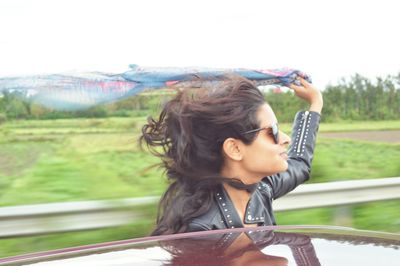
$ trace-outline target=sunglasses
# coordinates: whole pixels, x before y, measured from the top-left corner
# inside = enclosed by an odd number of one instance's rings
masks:
[[[270,129],[272,130],[272,134],[276,145],[277,144],[279,143],[279,132],[278,123],[275,123],[270,126],[259,128],[244,132],[241,134],[247,134],[251,133],[258,132],[265,129]]]

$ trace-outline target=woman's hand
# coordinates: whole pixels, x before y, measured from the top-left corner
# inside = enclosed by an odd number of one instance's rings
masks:
[[[302,85],[303,86],[298,86],[294,84],[290,84],[289,87],[290,88],[295,92],[296,96],[300,97],[306,101],[310,104],[310,111],[314,111],[320,113],[321,113],[323,105],[323,100],[322,93],[316,88],[311,84],[304,79],[300,77],[298,79]]]

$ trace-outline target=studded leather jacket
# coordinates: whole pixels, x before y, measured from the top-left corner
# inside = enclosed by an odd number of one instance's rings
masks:
[[[243,221],[242,221],[227,193],[221,184],[215,193],[213,204],[209,211],[202,215],[193,219],[189,224],[187,230],[188,232],[197,231],[244,227],[244,224],[256,224],[259,226],[276,225],[274,214],[272,208],[272,201],[288,193],[309,179],[310,175],[312,161],[320,119],[320,114],[312,111],[300,111],[295,116],[291,138],[292,142],[288,151],[288,167],[287,171],[283,172],[263,178],[257,185],[251,196],[246,208]]]

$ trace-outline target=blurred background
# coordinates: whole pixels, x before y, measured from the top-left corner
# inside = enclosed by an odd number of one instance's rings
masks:
[[[399,37],[395,33],[400,19],[395,13],[396,5],[389,1],[366,1],[362,4],[333,1],[321,3],[314,1],[280,1],[276,3],[261,1],[167,1],[147,1],[141,4],[128,1],[56,1],[41,1],[18,0],[0,2],[0,11],[0,77],[7,77],[71,71],[103,71],[120,74],[132,63],[153,66],[192,66],[270,68],[287,66],[300,69],[312,76],[315,85],[323,92],[324,106],[312,171],[311,183],[394,177],[400,176],[400,66]],[[149,115],[157,116],[163,102],[174,96],[169,92],[159,91],[145,93],[115,102],[76,111],[62,111],[47,108],[29,101],[22,101],[17,92],[1,92],[0,97],[0,209],[37,204],[161,196],[168,184],[162,170],[152,167],[158,160],[145,151],[140,150],[137,142],[141,127]],[[0,236],[0,257],[45,250],[146,236],[154,226],[157,205],[147,202],[131,211],[142,214],[128,224],[85,230],[75,229],[68,232],[32,233]],[[316,224],[350,226],[361,229],[400,233],[400,199],[342,206],[279,212],[276,217],[279,224]],[[291,134],[291,124],[297,111],[306,109],[307,105],[294,96],[287,88],[264,88],[265,99],[271,104],[284,131]]]

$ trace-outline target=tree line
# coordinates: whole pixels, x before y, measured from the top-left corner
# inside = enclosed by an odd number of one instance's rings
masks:
[[[360,75],[356,74],[348,79],[341,79],[336,85],[329,85],[322,91],[324,100],[324,105],[322,121],[327,122],[334,122],[346,120],[391,120],[400,119],[400,73],[395,76],[388,76],[385,78],[377,78],[374,82]],[[46,108],[31,101],[24,100],[18,92],[4,92],[0,94],[0,123],[10,120],[21,119],[44,119],[77,118],[81,117],[90,118],[146,116],[150,114],[156,115],[163,103],[172,97],[173,94],[158,93],[138,95],[109,104],[99,105],[84,110],[70,111],[53,110]],[[291,122],[293,119],[293,114],[299,110],[307,108],[307,104],[296,97],[293,97],[293,91],[282,92],[274,89],[265,92],[265,99],[273,108],[280,122]]]
[[[322,92],[324,100],[324,106],[321,117],[323,122],[334,122],[350,120],[356,121],[359,120],[393,120],[400,119],[400,73],[396,76],[388,76],[385,78],[377,78],[375,82],[358,74],[354,75],[347,80],[342,78],[336,85],[328,85]],[[279,121],[290,122],[293,120],[293,114],[300,109],[307,109],[307,104],[303,101],[299,101],[297,97],[293,97],[293,92],[289,91],[285,93],[276,93],[270,91],[266,93],[266,99],[273,108]]]

